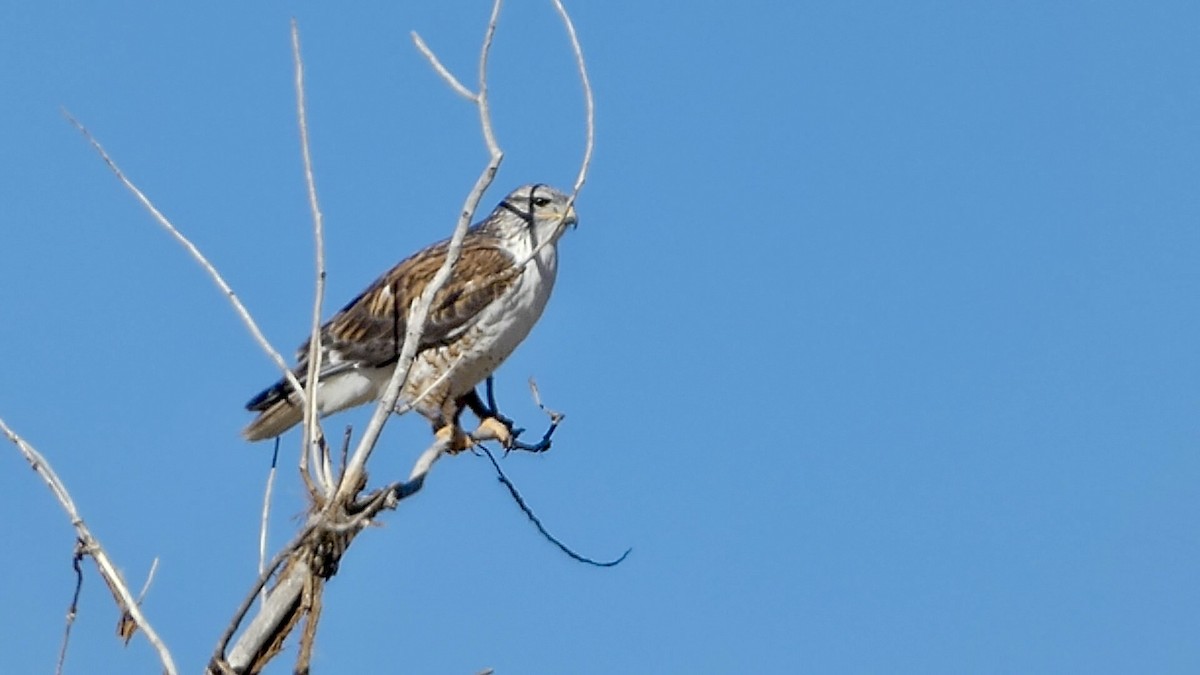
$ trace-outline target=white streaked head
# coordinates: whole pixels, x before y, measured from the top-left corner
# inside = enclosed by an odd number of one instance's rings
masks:
[[[481,228],[506,238],[517,236],[529,236],[535,246],[547,240],[552,243],[559,238],[568,226],[577,225],[577,217],[573,206],[568,207],[569,196],[546,184],[531,184],[519,187],[506,196],[487,219],[481,224]]]

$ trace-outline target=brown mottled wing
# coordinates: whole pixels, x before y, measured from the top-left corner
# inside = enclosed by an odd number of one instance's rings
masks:
[[[369,365],[383,365],[396,359],[403,344],[408,309],[419,296],[444,262],[448,243],[441,242],[403,261],[386,273],[333,317],[322,329],[322,340],[327,350],[336,351],[340,360]],[[434,298],[419,348],[447,343],[469,328],[482,310],[508,289],[515,280],[512,256],[491,240],[478,235],[465,240],[460,257],[449,280]]]
[[[327,359],[322,368],[322,377],[359,365],[384,365],[398,358],[407,327],[406,320],[407,310],[440,268],[446,256],[449,241],[443,241],[405,259],[374,282],[361,294],[345,306],[322,327],[322,348]],[[420,349],[449,342],[470,327],[480,312],[509,288],[516,278],[513,258],[492,238],[471,230],[464,241],[460,257],[450,278],[434,299],[421,340]],[[291,389],[285,380],[280,380],[251,399],[246,407],[254,412],[264,410],[285,397]],[[303,386],[307,377],[308,340],[297,349],[297,365],[294,372]]]

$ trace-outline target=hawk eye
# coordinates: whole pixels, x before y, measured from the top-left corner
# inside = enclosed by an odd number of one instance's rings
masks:
[[[531,200],[535,207],[543,207],[548,206],[551,202],[550,198],[541,197],[537,197]]]

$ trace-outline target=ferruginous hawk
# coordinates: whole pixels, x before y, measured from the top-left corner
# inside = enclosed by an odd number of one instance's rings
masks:
[[[450,279],[435,296],[410,374],[401,392],[400,404],[416,401],[415,410],[431,422],[437,435],[448,434],[452,451],[463,450],[473,442],[458,426],[458,417],[467,406],[507,446],[514,442],[506,421],[501,424],[496,411],[484,406],[475,388],[513,352],[540,317],[553,289],[557,268],[557,242],[567,227],[578,222],[565,194],[544,184],[524,185],[506,196],[487,218],[469,228]],[[318,409],[322,416],[381,399],[395,368],[404,339],[409,308],[444,262],[449,242],[444,239],[398,263],[332,317],[321,329],[322,367],[319,377]],[[246,439],[254,441],[276,437],[302,421],[303,411],[287,380],[280,380],[251,399],[246,407],[259,415],[242,431]],[[307,376],[308,341],[299,347],[294,373],[303,385]]]

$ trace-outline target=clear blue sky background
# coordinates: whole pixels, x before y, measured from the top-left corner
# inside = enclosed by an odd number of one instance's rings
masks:
[[[582,225],[562,242],[560,283],[540,326],[499,373],[501,403],[527,427],[541,424],[524,384],[534,374],[548,403],[569,415],[550,454],[510,457],[503,463],[549,528],[586,554],[605,558],[635,547],[623,566],[603,571],[572,563],[538,536],[479,457],[461,456],[438,463],[425,490],[357,541],[327,593],[315,672],[538,673],[993,672],[1200,672],[1200,376],[1200,9],[1190,2],[819,3],[573,2],[598,97],[596,164],[579,203]],[[258,510],[271,449],[239,440],[245,399],[278,375],[198,268],[152,221],[58,113],[64,105],[86,123],[137,183],[218,263],[277,346],[290,351],[305,335],[311,298],[311,237],[296,134],[287,20],[299,18],[307,63],[313,151],[328,233],[331,311],[408,252],[445,235],[485,158],[473,109],[435,77],[407,40],[418,29],[458,73],[469,77],[489,8],[484,2],[328,3],[8,3],[0,8],[0,351],[0,414],[53,460],[96,532],[136,586],[158,555],[160,570],[145,606],[186,672],[199,671],[255,572]],[[548,3],[512,1],[501,16],[492,81],[497,134],[509,154],[486,204],[522,182],[571,183],[582,148],[582,99],[564,33]],[[51,672],[72,587],[72,530],[43,486],[11,448],[0,453],[6,573],[0,576],[0,651],[10,672]],[[156,672],[157,662],[141,637],[123,650],[111,635],[117,612],[89,566],[68,673]],[[376,484],[404,475],[429,437],[423,420],[402,417],[389,426],[370,475]],[[271,541],[283,544],[303,507],[298,479],[281,473]]]

